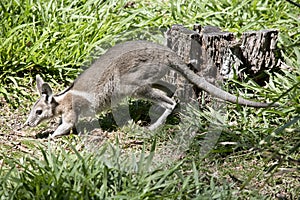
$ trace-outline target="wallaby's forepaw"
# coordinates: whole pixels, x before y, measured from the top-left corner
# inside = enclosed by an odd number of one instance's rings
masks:
[[[54,134],[51,134],[47,137],[50,139],[54,139],[55,135],[54,137]]]
[[[55,134],[55,131],[53,134],[49,134],[49,139],[54,139],[58,137],[59,136],[63,136],[59,134]]]
[[[53,134],[49,134],[49,138],[52,139],[64,136],[64,135],[68,135],[69,133],[70,132],[62,133],[58,133],[54,132]]]

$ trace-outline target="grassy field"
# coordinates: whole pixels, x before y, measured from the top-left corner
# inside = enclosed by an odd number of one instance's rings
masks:
[[[300,199],[300,155],[299,150],[300,142],[299,118],[300,8],[286,1],[234,0],[185,1],[181,0],[149,1],[125,1],[66,0],[62,1],[40,0],[1,0],[0,5],[0,177],[0,199],[277,199]],[[235,80],[231,81],[230,92],[261,101],[277,101],[281,107],[275,108],[258,109],[229,104],[222,110],[214,109],[208,105],[202,111],[188,106],[185,113],[179,114],[182,122],[178,124],[168,123],[163,127],[153,132],[148,131],[134,123],[115,128],[107,127],[103,130],[96,130],[86,136],[79,137],[73,134],[50,141],[43,136],[54,130],[54,122],[44,123],[38,127],[19,130],[20,125],[24,122],[32,104],[38,98],[35,88],[35,75],[40,74],[58,91],[68,86],[93,59],[115,44],[129,39],[146,39],[163,43],[163,31],[175,24],[182,24],[189,29],[195,24],[220,26],[224,31],[234,32],[238,36],[248,30],[276,29],[280,31],[278,46],[278,55],[282,60],[282,68],[278,73],[270,74],[270,78],[263,88],[248,80],[242,84]],[[205,150],[203,141],[214,137],[216,132],[217,139],[212,149]],[[101,116],[103,125],[112,124],[110,116]],[[193,127],[193,136],[184,133],[190,133]]]

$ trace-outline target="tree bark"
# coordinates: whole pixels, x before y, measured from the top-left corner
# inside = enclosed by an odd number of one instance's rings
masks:
[[[248,77],[253,78],[257,83],[262,84],[266,81],[265,70],[271,71],[277,68],[279,63],[275,56],[275,52],[278,35],[278,30],[266,30],[246,32],[242,34],[241,39],[237,39],[232,32],[222,32],[220,28],[212,26],[206,26],[202,27],[198,25],[194,25],[194,30],[187,29],[181,25],[173,25],[166,34],[167,38],[167,46],[173,50],[185,61],[188,66],[198,74],[205,77],[206,80],[217,85],[225,79],[233,78],[235,76],[243,79],[243,73],[246,73]],[[186,80],[174,78],[172,83],[181,84],[186,84]],[[194,91],[195,95],[198,91]]]

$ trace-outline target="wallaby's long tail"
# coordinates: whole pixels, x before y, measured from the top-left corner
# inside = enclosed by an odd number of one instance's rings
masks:
[[[219,88],[208,82],[202,77],[196,74],[192,71],[185,65],[183,65],[178,66],[173,66],[176,70],[180,72],[183,76],[192,83],[199,87],[199,88],[204,90],[210,94],[220,99],[233,103],[254,107],[264,107],[275,106],[279,106],[279,104],[275,103],[264,103],[247,100],[241,97],[237,97]]]
[[[258,102],[248,100],[241,97],[238,97],[231,94],[215,86],[208,82],[202,77],[200,77],[198,82],[193,84],[197,84],[200,88],[208,92],[214,96],[223,100],[228,101],[232,103],[237,103],[237,104],[249,106],[254,107],[263,107],[274,106],[278,106],[278,104],[273,104]],[[200,87],[201,86],[203,87]]]

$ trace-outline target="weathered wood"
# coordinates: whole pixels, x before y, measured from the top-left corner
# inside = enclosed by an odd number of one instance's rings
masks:
[[[192,31],[187,29],[180,25],[174,25],[166,34],[167,42],[167,46],[176,52],[185,62],[191,69],[197,72],[200,66],[200,62],[201,56],[199,50],[199,46],[198,39],[199,35],[196,31]],[[183,77],[175,71],[170,71],[166,76],[164,80],[165,81],[174,85],[176,85],[177,90],[176,91],[175,96],[179,97],[181,101],[188,101],[192,99],[197,99],[197,92],[195,92],[192,85]]]
[[[255,74],[259,73],[263,70],[270,70],[277,66],[278,61],[276,60],[274,52],[276,48],[276,45],[278,37],[278,30],[263,30],[261,31],[256,31],[246,32],[242,34],[241,40],[241,44],[240,49],[241,47],[243,65],[246,67],[248,73]]]
[[[202,27],[198,25],[194,25],[194,31],[189,30],[181,25],[174,25],[167,33],[167,45],[181,56],[187,64],[191,65],[193,69],[197,71],[201,75],[206,77],[208,81],[213,82],[217,80],[221,81],[222,79],[232,78],[235,72],[240,77],[242,77],[242,72],[246,72],[251,77],[257,76],[265,70],[271,70],[276,67],[278,62],[275,56],[275,50],[278,37],[278,30],[268,30],[245,32],[239,40],[236,39],[233,33],[227,32],[222,32],[218,27],[208,26]]]
[[[276,47],[278,32],[277,30],[268,30],[245,32],[238,41],[232,32],[222,32],[220,28],[212,26],[208,26],[202,27],[198,25],[194,25],[194,30],[190,30],[181,25],[173,25],[166,34],[167,40],[167,46],[173,50],[187,63],[190,68],[200,75],[205,77],[210,82],[217,85],[225,79],[232,78],[235,74],[241,78],[244,71],[249,76],[253,78],[258,77],[266,70],[271,70],[277,67],[278,60],[277,62],[274,51]],[[192,86],[188,85],[187,81],[174,72],[170,72],[169,77],[167,81],[178,86],[183,89],[179,92],[178,96],[185,98],[193,98],[199,96],[199,91],[192,90]],[[256,82],[261,82],[257,78]]]

